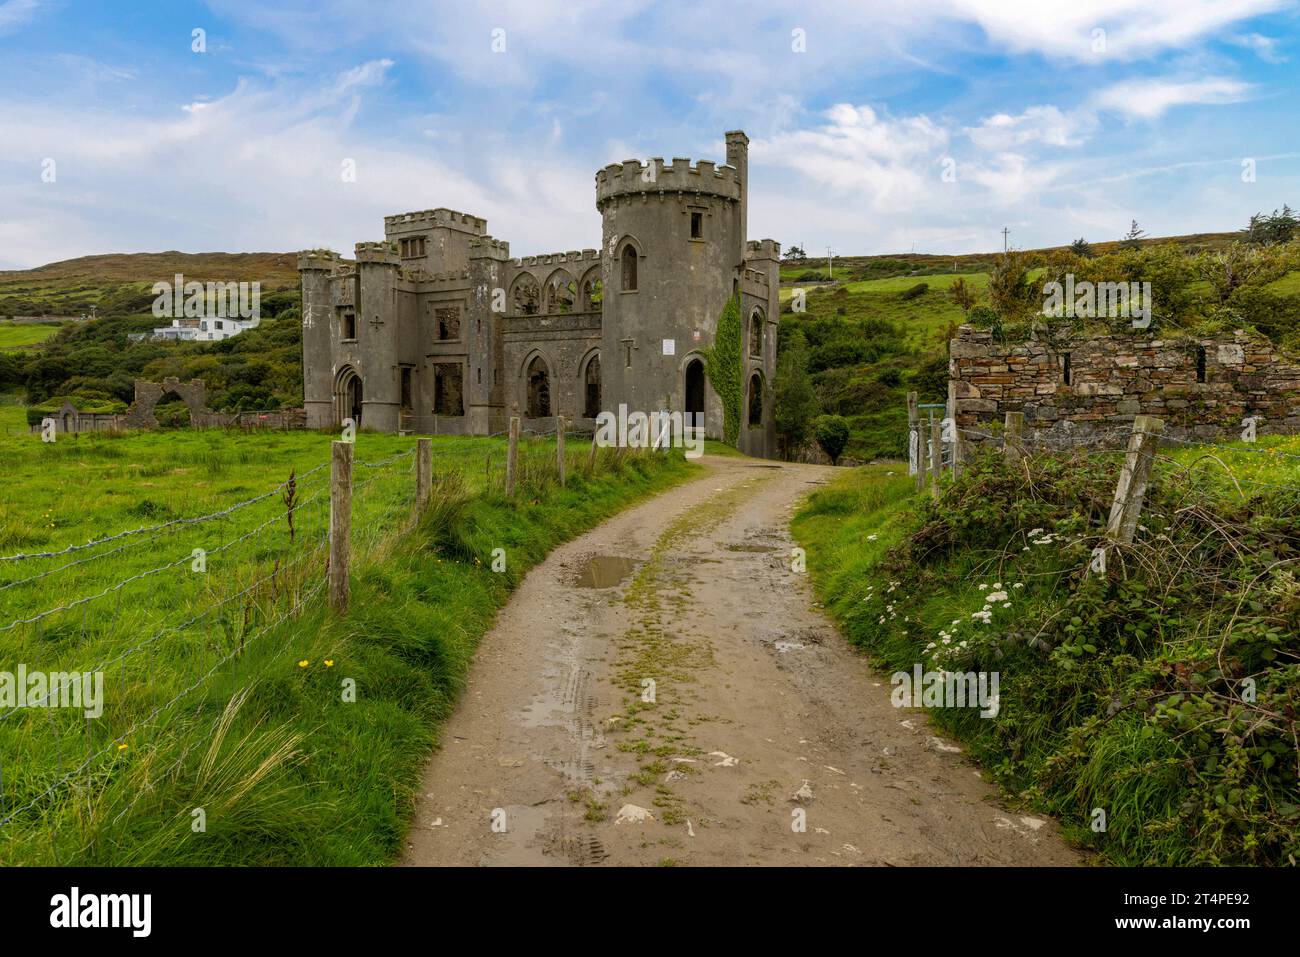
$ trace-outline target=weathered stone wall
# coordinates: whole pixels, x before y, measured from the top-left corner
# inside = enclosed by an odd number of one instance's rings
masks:
[[[1290,433],[1300,431],[1300,367],[1279,354],[1265,337],[1240,331],[1211,338],[1155,338],[1138,334],[1077,337],[1051,342],[1037,338],[1016,344],[995,342],[991,332],[963,325],[950,345],[949,400],[959,428],[981,432],[1009,412],[1024,412],[1026,436],[1042,441],[1082,439],[1116,431],[1141,413],[1164,419],[1166,434],[1176,438],[1209,438],[1240,435],[1243,417],[1256,416],[1259,433]],[[973,443],[981,440],[969,431],[962,436]]]

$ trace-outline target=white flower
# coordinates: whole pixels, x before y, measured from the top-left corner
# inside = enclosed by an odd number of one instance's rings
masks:
[[[1024,587],[1024,584],[1018,582],[1013,585],[1013,587],[1018,589]]]
[[[877,539],[878,535],[874,534],[870,534],[872,535],[867,536],[867,540],[872,541],[878,540]]]
[[[1005,601],[1010,597],[1006,591],[997,591],[995,592],[991,592],[985,596],[987,602],[994,603],[1001,601]]]
[[[1010,602],[1007,602],[1003,604],[1003,608],[1008,608],[1012,607]]]
[[[983,591],[988,589],[990,587],[986,584],[981,584],[978,586],[979,590]]]

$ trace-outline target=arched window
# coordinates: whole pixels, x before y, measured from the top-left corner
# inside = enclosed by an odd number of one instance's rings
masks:
[[[549,384],[549,370],[541,356],[535,356],[527,367],[527,416],[531,418],[546,418],[551,416],[551,408]]]
[[[628,244],[624,248],[621,258],[622,286],[623,291],[635,291],[638,287],[638,254],[632,245]]]
[[[751,315],[750,326],[750,355],[754,357],[762,357],[765,318],[762,309],[755,309]]]
[[[763,411],[762,404],[762,378],[756,371],[749,380],[748,404],[749,409],[748,422],[751,426],[761,426]]]
[[[603,296],[603,283],[597,276],[585,280],[583,287],[583,297],[585,311],[601,311]]]
[[[513,291],[512,302],[515,315],[536,315],[540,309],[540,290],[537,280],[530,275],[525,274],[516,281]]]
[[[577,296],[576,283],[568,273],[559,270],[547,283],[546,296],[546,314],[566,314],[572,312]]]
[[[594,419],[598,416],[601,410],[601,378],[600,357],[597,353],[591,357],[586,367],[584,379],[584,417]]]

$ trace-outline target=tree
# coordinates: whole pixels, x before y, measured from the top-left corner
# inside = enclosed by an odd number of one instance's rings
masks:
[[[948,290],[948,298],[962,309],[964,317],[968,315],[970,310],[974,305],[976,301],[974,290],[966,281],[964,277],[958,276]]]
[[[1092,258],[1093,252],[1091,245],[1085,238],[1080,237],[1072,242],[1069,248],[1075,254],[1083,258]]]
[[[779,350],[774,387],[774,419],[776,431],[786,458],[806,444],[811,423],[820,409],[807,367],[808,351],[803,331],[796,327]]]
[[[1199,276],[1210,283],[1220,304],[1226,303],[1237,290],[1248,285],[1265,285],[1285,275],[1292,264],[1285,250],[1256,248],[1240,242],[1234,242],[1220,250],[1197,257],[1196,266]]]
[[[1024,254],[1012,251],[998,257],[989,276],[988,289],[992,307],[1003,323],[1014,322],[1039,311],[1040,307],[1035,287],[1029,281],[1028,260]]]
[[[1145,231],[1140,228],[1136,219],[1132,219],[1129,231],[1121,240],[1121,246],[1128,249],[1135,249],[1140,247],[1142,239],[1146,236]]]
[[[1275,245],[1289,242],[1300,227],[1300,221],[1288,204],[1284,205],[1280,213],[1275,209],[1271,215],[1260,213],[1253,215],[1245,232],[1247,242],[1256,245]]]
[[[786,251],[786,258],[790,260],[803,261],[807,259],[806,253],[801,245],[791,245]]]
[[[840,456],[847,444],[850,436],[848,421],[840,415],[822,415],[813,421],[814,438],[823,451],[831,460],[831,465],[836,465]]]

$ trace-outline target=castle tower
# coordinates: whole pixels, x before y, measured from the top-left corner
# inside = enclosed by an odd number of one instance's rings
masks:
[[[504,431],[507,427],[504,386],[499,377],[503,358],[504,306],[510,260],[509,243],[485,236],[471,241],[469,274],[471,283],[471,297],[468,307],[464,332],[471,358],[466,391],[466,412],[469,417],[468,432],[485,435]],[[499,299],[503,308],[494,308],[494,300]]]
[[[396,248],[401,265],[410,270],[423,270],[429,273],[464,271],[469,268],[470,248],[475,240],[485,235],[487,220],[445,208],[435,209],[385,216],[385,239]]]
[[[355,327],[352,340],[344,339],[337,354],[343,363],[350,365],[361,379],[362,391],[360,427],[377,431],[396,432],[399,427],[400,394],[397,347],[397,285],[399,270],[399,254],[389,243],[358,243],[355,248],[356,270],[356,296]]]
[[[298,259],[302,288],[302,338],[304,381],[304,404],[307,428],[326,428],[334,425],[333,378],[333,343],[338,331],[332,328],[335,318],[332,290],[332,279],[339,262],[337,254],[327,251],[302,253]]]
[[[688,159],[675,158],[669,166],[657,157],[644,167],[637,159],[609,166],[596,174],[597,208],[602,215],[603,285],[602,371],[605,409],[615,411],[621,402],[636,411],[671,410],[704,414],[708,436],[722,436],[723,420],[720,400],[704,379],[702,351],[713,344],[717,319],[729,297],[738,290],[745,246],[743,227],[745,198],[740,170],[702,160],[692,166]],[[728,143],[744,159],[743,133]]]

